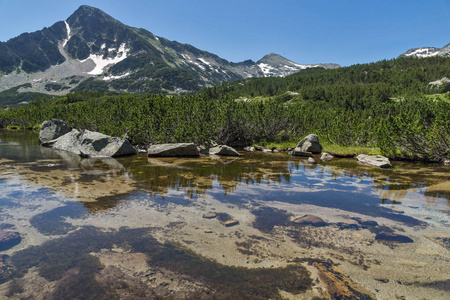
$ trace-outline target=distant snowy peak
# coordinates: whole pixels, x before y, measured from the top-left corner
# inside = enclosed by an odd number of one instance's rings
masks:
[[[436,56],[446,57],[450,57],[450,44],[449,44],[442,48],[430,47],[415,48],[411,49],[400,55],[400,57],[407,57],[424,58]]]
[[[270,53],[264,57],[256,63],[261,70],[264,77],[282,77],[290,75],[304,69],[316,67],[322,67],[328,69],[337,68],[341,67],[336,64],[308,64],[304,65],[293,62],[280,55],[274,53]]]

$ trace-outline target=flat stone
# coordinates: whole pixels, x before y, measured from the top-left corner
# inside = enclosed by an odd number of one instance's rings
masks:
[[[220,145],[204,150],[206,151],[202,151],[202,154],[216,155],[229,156],[238,156],[240,155],[236,150],[229,146],[225,145]]]
[[[213,231],[209,229],[208,229],[203,232],[207,233],[213,233]]]
[[[212,212],[208,213],[207,213],[203,215],[203,218],[210,219],[216,218],[217,214],[215,213],[210,213]]]
[[[240,223],[236,220],[229,220],[225,222],[224,221],[224,225],[227,227],[229,227],[234,226],[239,224]]]
[[[306,225],[310,225],[319,227],[322,226],[326,226],[327,224],[324,220],[319,217],[312,215],[305,215],[305,216],[295,219],[294,222],[295,224]]]
[[[382,168],[387,168],[392,167],[392,166],[388,158],[380,155],[373,155],[359,154],[356,158],[358,162],[363,164],[377,167]]]
[[[289,152],[289,154],[293,156],[310,157],[312,157],[312,153],[310,152],[305,152],[300,149],[301,148],[295,147],[297,148],[293,148],[295,149]]]
[[[196,145],[192,143],[170,143],[166,144],[161,144],[153,145],[148,148],[148,156],[153,157],[170,157],[193,156],[200,156],[199,151]]]

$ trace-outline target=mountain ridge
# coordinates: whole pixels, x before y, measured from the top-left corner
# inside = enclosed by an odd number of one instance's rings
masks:
[[[413,48],[408,50],[404,53],[399,56],[400,57],[408,57],[423,58],[437,56],[446,57],[450,57],[450,44],[447,44],[447,45],[441,48],[431,47],[425,47]]]
[[[304,65],[295,63],[277,54],[269,54],[256,62],[249,60],[241,62],[230,62],[210,52],[198,49],[189,44],[183,44],[157,36],[145,29],[127,26],[97,8],[82,5],[64,21],[59,21],[47,28],[30,33],[24,33],[5,42],[0,42],[0,92],[23,85],[18,92],[38,92],[59,95],[72,91],[90,90],[136,92],[177,92],[198,90],[204,87],[216,85],[223,82],[252,77],[285,76],[310,67],[338,68],[338,64],[326,64]]]

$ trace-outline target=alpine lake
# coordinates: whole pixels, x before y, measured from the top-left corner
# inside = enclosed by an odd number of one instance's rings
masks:
[[[149,158],[145,152],[129,157],[101,159],[87,159],[39,146],[37,133],[0,130],[0,228],[1,234],[0,299],[450,299],[450,167],[434,164],[393,162],[393,168],[382,169],[358,164],[354,158],[339,158],[323,163],[315,156],[317,164],[309,165],[306,158],[290,156],[284,153],[241,152],[239,157],[202,156],[198,158]]]

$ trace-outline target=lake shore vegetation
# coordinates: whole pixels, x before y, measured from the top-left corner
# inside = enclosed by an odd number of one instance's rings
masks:
[[[425,59],[403,58],[330,70],[320,68],[306,69],[288,77],[249,79],[226,83],[206,89],[200,93],[185,96],[124,94],[117,92],[99,92],[95,91],[73,92],[58,98],[40,98],[26,105],[0,110],[0,126],[11,126],[31,128],[49,119],[56,118],[64,120],[72,127],[93,130],[115,136],[126,136],[134,144],[144,146],[157,143],[178,142],[191,142],[207,146],[211,141],[239,147],[257,144],[271,146],[276,145],[293,145],[307,134],[314,133],[331,149],[346,147],[360,147],[349,152],[379,152],[394,159],[410,159],[441,162],[450,158],[450,99],[447,86],[432,87],[428,83],[447,76],[450,69],[450,58],[433,57]]]

